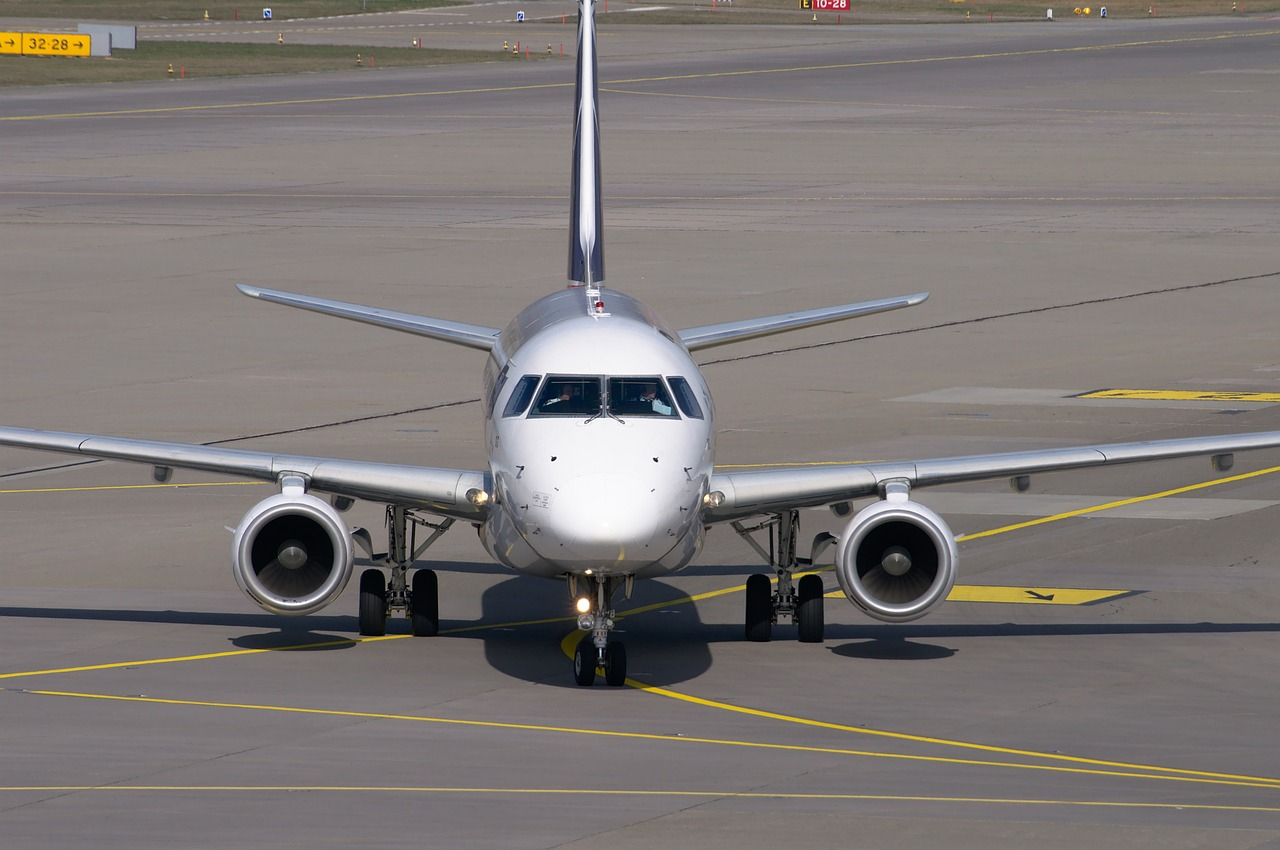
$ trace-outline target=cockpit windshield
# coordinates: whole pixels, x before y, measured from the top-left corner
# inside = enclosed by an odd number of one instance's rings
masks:
[[[593,417],[603,414],[603,400],[607,398],[607,415],[622,419],[633,416],[679,418],[669,390],[663,379],[659,376],[613,377],[571,375],[550,375],[545,379],[529,412],[529,417],[558,416]],[[507,406],[517,416],[527,402],[516,400],[516,396],[526,385],[527,375]]]
[[[557,416],[595,416],[601,411],[601,378],[597,376],[567,376],[551,375],[545,381],[530,416],[550,415]]]
[[[654,376],[642,377],[608,378],[608,395],[609,413],[618,417],[641,416],[678,417],[666,386],[660,377]]]

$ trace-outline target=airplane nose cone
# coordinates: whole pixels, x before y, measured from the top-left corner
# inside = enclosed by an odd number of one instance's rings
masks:
[[[662,506],[653,488],[628,476],[612,474],[591,474],[572,479],[561,486],[550,506],[556,537],[565,550],[577,559],[594,562],[604,569],[611,563],[654,560],[663,554],[658,543],[658,535],[665,535],[667,524]]]

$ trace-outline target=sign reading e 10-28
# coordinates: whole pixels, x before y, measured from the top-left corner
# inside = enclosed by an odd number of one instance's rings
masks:
[[[849,11],[850,7],[850,0],[800,0],[800,8],[804,10],[823,11]]]

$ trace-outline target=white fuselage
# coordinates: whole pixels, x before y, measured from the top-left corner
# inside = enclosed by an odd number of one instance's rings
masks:
[[[573,574],[654,576],[684,567],[700,548],[704,531],[701,513],[713,464],[714,437],[712,399],[700,371],[677,336],[646,306],[616,291],[604,291],[598,298],[575,286],[539,300],[520,313],[503,332],[486,369],[485,409],[486,437],[495,503],[479,533],[492,557],[515,570],[546,576]]]

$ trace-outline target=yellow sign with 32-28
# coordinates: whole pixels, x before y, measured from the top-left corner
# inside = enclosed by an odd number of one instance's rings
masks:
[[[0,54],[79,56],[90,56],[91,38],[88,34],[78,33],[32,33],[0,32]]]

